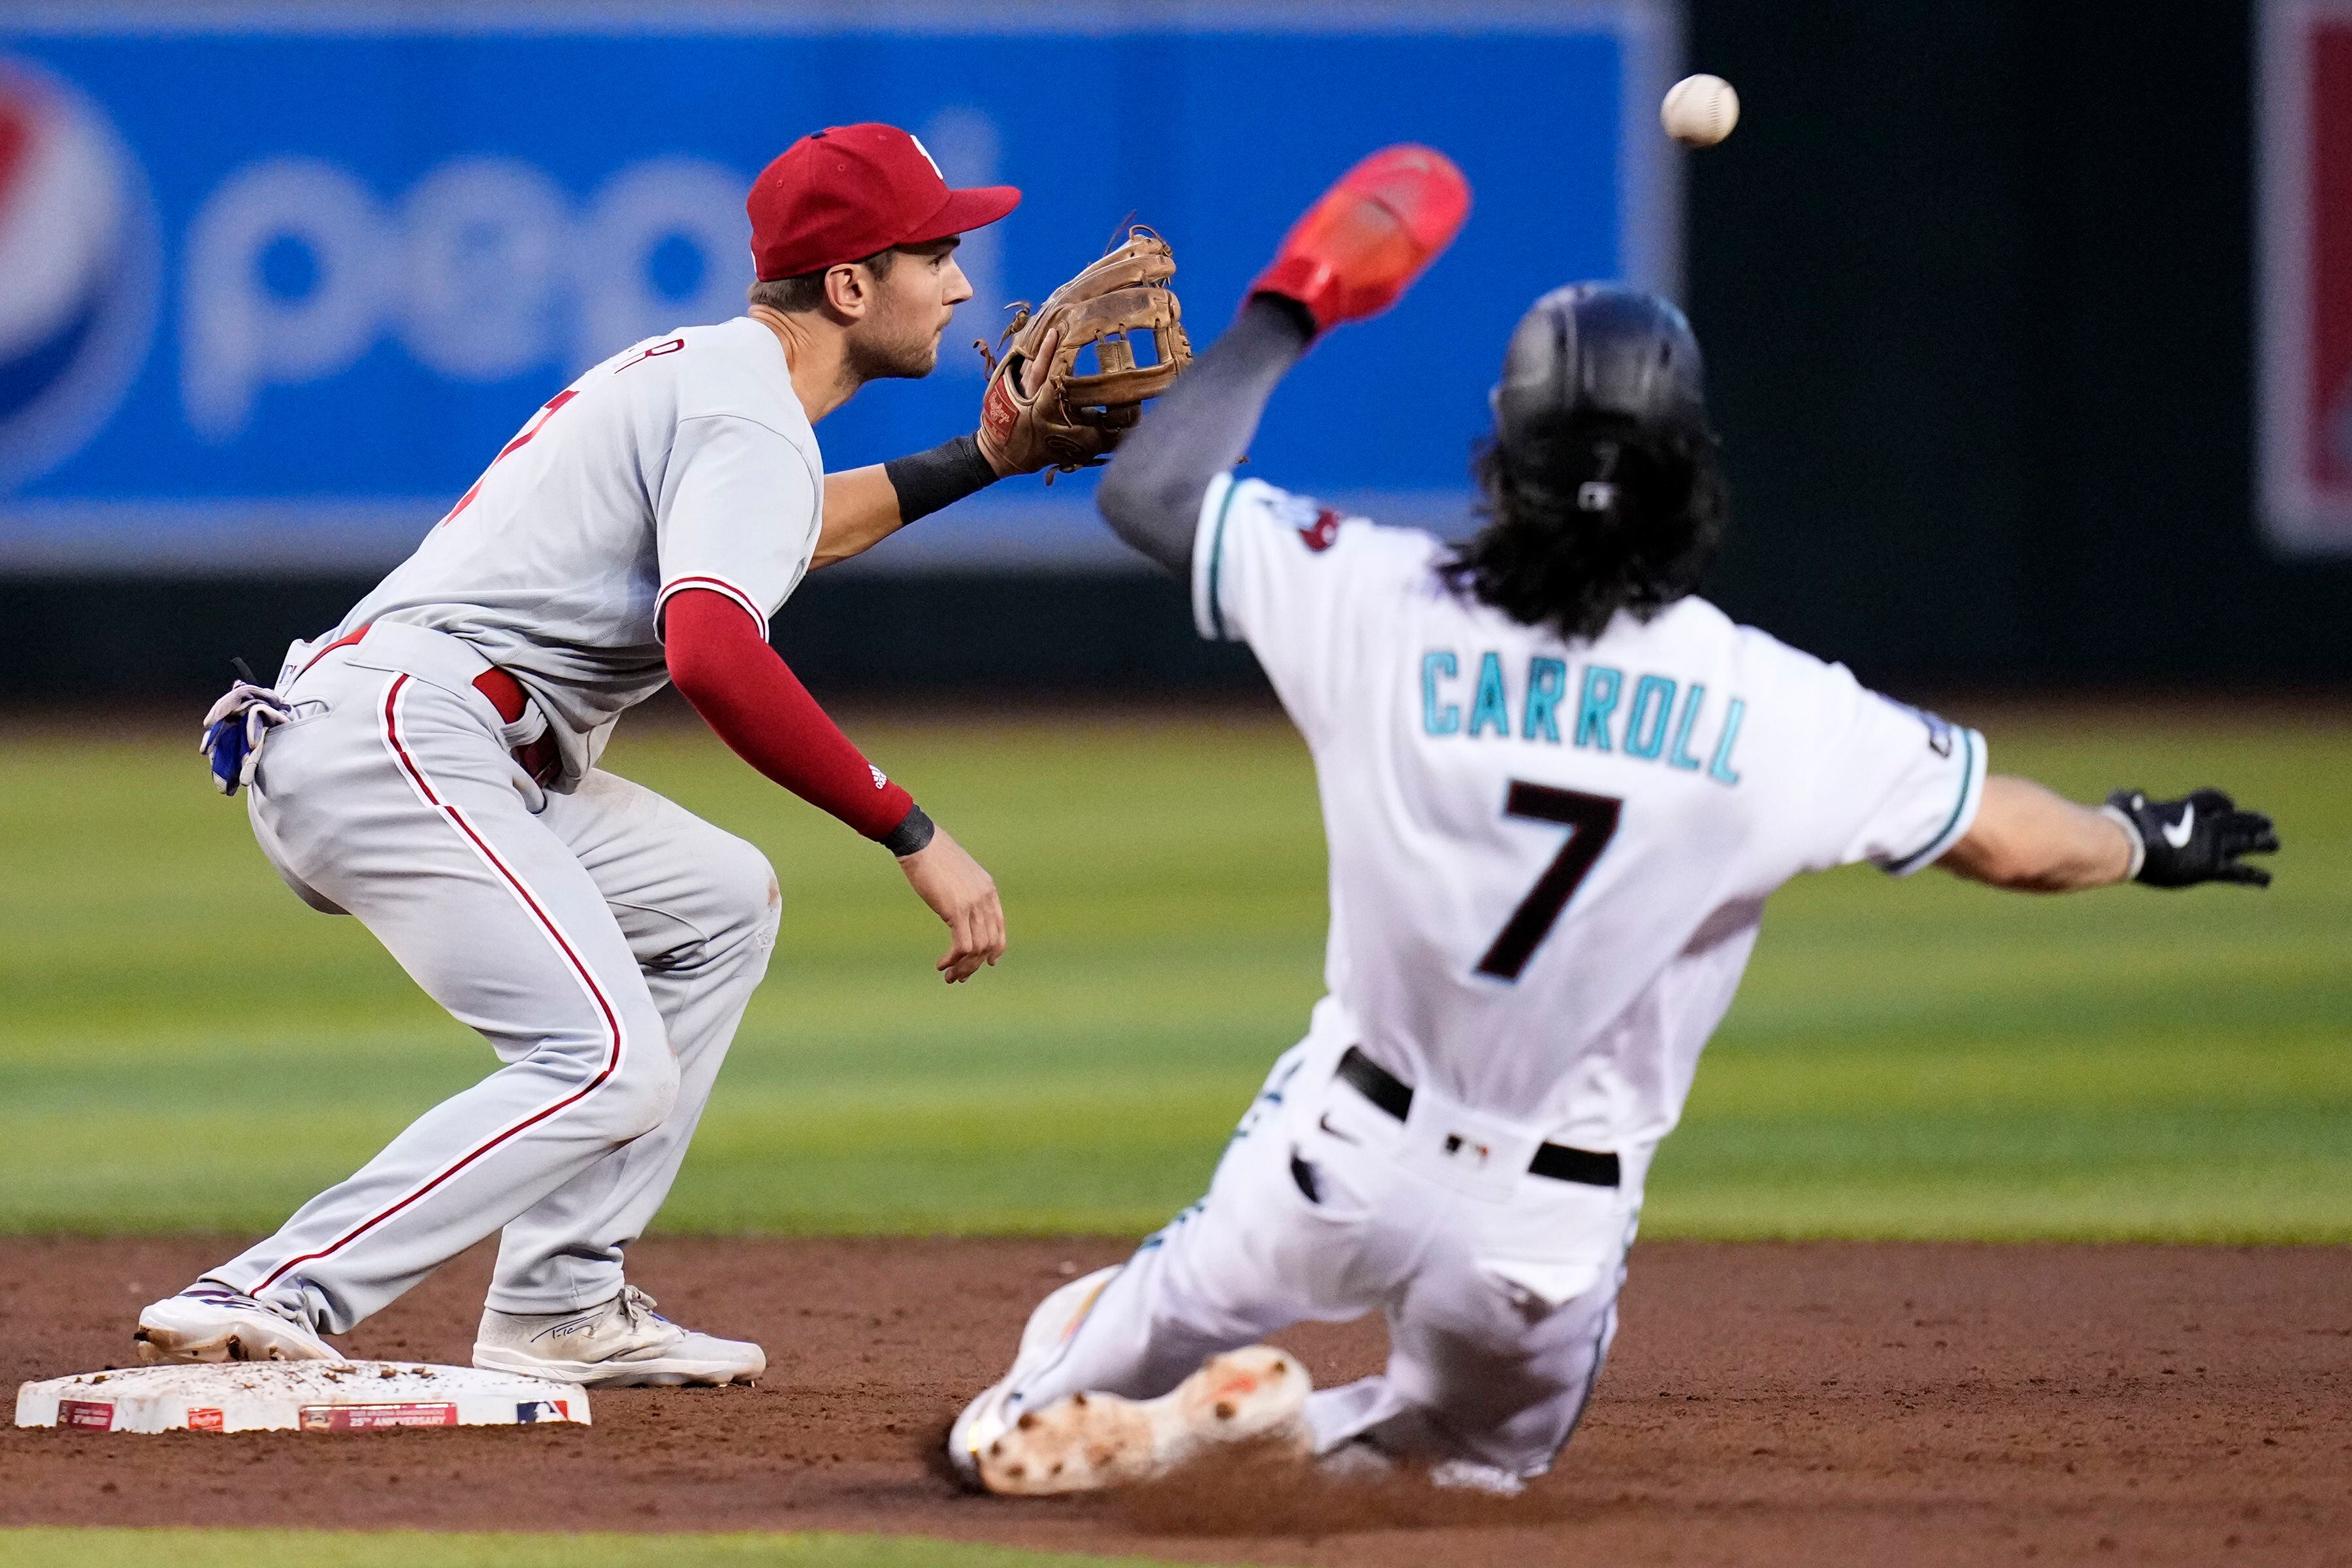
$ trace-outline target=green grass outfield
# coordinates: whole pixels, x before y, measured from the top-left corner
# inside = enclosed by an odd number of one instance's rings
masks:
[[[1030,1552],[918,1538],[812,1533],[663,1534],[656,1536],[605,1533],[547,1534],[44,1528],[0,1531],[0,1546],[12,1568],[105,1568],[167,1563],[178,1568],[924,1568],[949,1562],[961,1568],[1110,1568],[1146,1560]]]
[[[762,845],[781,871],[789,904],[779,948],[663,1225],[672,1232],[1142,1232],[1192,1198],[1267,1062],[1297,1036],[1319,987],[1322,845],[1304,749],[1277,721],[1073,716],[854,723],[858,739],[990,865],[1003,887],[1014,945],[1004,967],[955,990],[936,984],[937,930],[881,852],[772,789],[695,728],[642,724],[615,746],[612,763]],[[2122,780],[2165,791],[2220,781],[2277,815],[2288,847],[2273,892],[2111,890],[2064,900],[2001,896],[1933,872],[1902,884],[1861,868],[1798,884],[1776,901],[1742,996],[1702,1068],[1688,1119],[1654,1173],[1648,1235],[2348,1240],[2352,1226],[2352,714],[2125,717],[2083,709],[1959,714],[1990,728],[1994,763],[2092,798]],[[424,1000],[355,922],[309,914],[274,880],[235,805],[210,795],[189,734],[33,734],[0,745],[0,1230],[265,1229],[434,1101],[488,1069],[488,1050]]]

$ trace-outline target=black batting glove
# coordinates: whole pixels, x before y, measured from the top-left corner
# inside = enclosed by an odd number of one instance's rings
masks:
[[[2273,879],[2267,870],[2240,862],[2242,855],[2275,853],[2281,846],[2271,819],[2263,814],[2238,809],[2228,794],[2210,788],[2197,790],[2183,800],[2152,801],[2138,790],[2120,789],[2110,794],[2104,812],[2126,828],[2136,843],[2131,878],[2152,887],[2179,888],[2214,880],[2266,888]]]

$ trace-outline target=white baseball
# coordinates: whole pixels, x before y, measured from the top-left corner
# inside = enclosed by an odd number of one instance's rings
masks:
[[[1676,141],[1689,146],[1711,146],[1725,140],[1738,122],[1739,109],[1738,95],[1728,82],[1716,75],[1701,73],[1681,79],[1669,89],[1661,105],[1660,119],[1665,132]]]

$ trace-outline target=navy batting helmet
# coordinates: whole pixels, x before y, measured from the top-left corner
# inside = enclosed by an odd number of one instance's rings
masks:
[[[1697,344],[1681,311],[1654,296],[1618,284],[1583,283],[1555,289],[1536,302],[1515,329],[1491,400],[1496,428],[1474,462],[1485,500],[1486,527],[1458,548],[1444,570],[1450,583],[1526,625],[1549,625],[1567,638],[1597,637],[1621,610],[1645,619],[1696,589],[1722,537],[1728,509],[1716,440],[1706,420]]]
[[[1555,468],[1554,447],[1560,437],[1592,416],[1613,416],[1661,435],[1670,431],[1703,437],[1707,434],[1699,348],[1686,320],[1676,307],[1654,296],[1620,284],[1587,282],[1558,288],[1538,300],[1519,321],[1507,345],[1501,377],[1490,395],[1497,446],[1515,479],[1540,484]]]

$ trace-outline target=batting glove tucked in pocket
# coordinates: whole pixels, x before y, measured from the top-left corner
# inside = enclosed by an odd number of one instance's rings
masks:
[[[207,712],[198,748],[208,756],[215,787],[224,795],[233,797],[251,782],[268,731],[292,718],[292,707],[278,691],[240,679]]]

